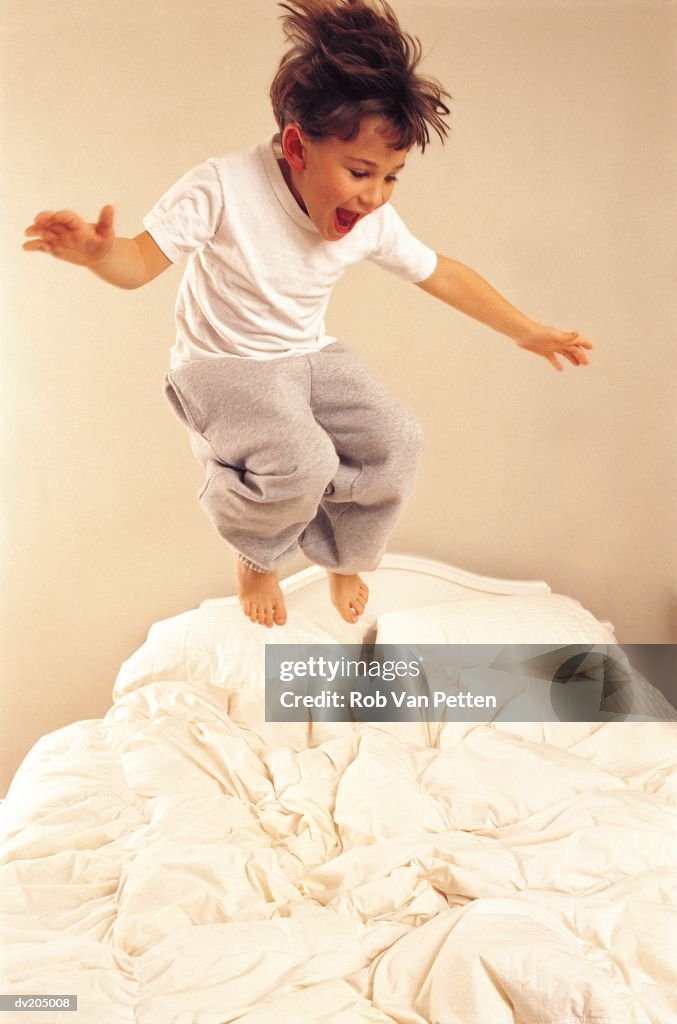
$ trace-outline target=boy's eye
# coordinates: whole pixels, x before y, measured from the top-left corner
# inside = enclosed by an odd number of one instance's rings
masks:
[[[354,178],[362,179],[368,176],[368,172],[356,171],[351,169],[350,172]],[[385,181],[391,182],[395,182],[399,179],[395,176],[391,175],[386,177]]]

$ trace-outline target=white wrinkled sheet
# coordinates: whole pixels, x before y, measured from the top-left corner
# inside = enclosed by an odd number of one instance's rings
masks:
[[[240,609],[212,606],[155,625],[143,647],[123,665],[115,686],[113,706],[104,719],[79,722],[42,738],[23,762],[2,809],[2,993],[78,993],[77,1024],[306,1024],[675,1024],[677,1014],[677,726],[672,722],[447,724],[436,731],[437,748],[424,745],[431,732],[416,723],[378,726],[266,724],[263,720],[263,643],[332,641],[299,615],[287,631],[267,631],[242,620]],[[69,1021],[62,1012],[4,1013],[0,1024]]]

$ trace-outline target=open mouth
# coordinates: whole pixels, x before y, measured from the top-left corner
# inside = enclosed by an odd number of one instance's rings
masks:
[[[341,208],[337,208],[334,219],[335,221],[335,227],[338,232],[342,234],[346,234],[351,230],[358,218],[358,214]]]

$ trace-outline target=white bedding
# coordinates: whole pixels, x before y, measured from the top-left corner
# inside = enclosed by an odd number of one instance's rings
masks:
[[[676,1024],[677,1009],[677,726],[671,722],[445,724],[431,734],[423,725],[267,724],[263,721],[263,643],[332,642],[310,619],[293,612],[285,630],[266,631],[243,620],[240,609],[213,605],[155,624],[145,644],[123,665],[115,685],[113,706],[103,720],[82,721],[42,738],[21,765],[1,811],[2,993],[76,993],[79,1024],[360,1024]],[[1,1024],[70,1020],[62,1012],[4,1013]]]

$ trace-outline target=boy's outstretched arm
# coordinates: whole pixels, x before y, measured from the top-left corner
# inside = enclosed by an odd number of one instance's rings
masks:
[[[556,356],[561,355],[575,365],[587,365],[589,361],[585,349],[592,349],[592,343],[574,331],[564,332],[529,319],[504,298],[485,280],[468,266],[438,253],[437,267],[430,277],[421,282],[416,282],[418,287],[462,312],[513,339],[518,346],[543,357],[558,371],[564,369]]]
[[[116,237],[113,227],[113,206],[107,205],[102,208],[97,223],[88,223],[71,210],[43,211],[36,215],[32,224],[24,232],[35,239],[21,246],[25,251],[49,253],[58,259],[87,268],[100,278],[120,288],[135,289],[147,283],[172,264],[146,231],[132,238]]]

